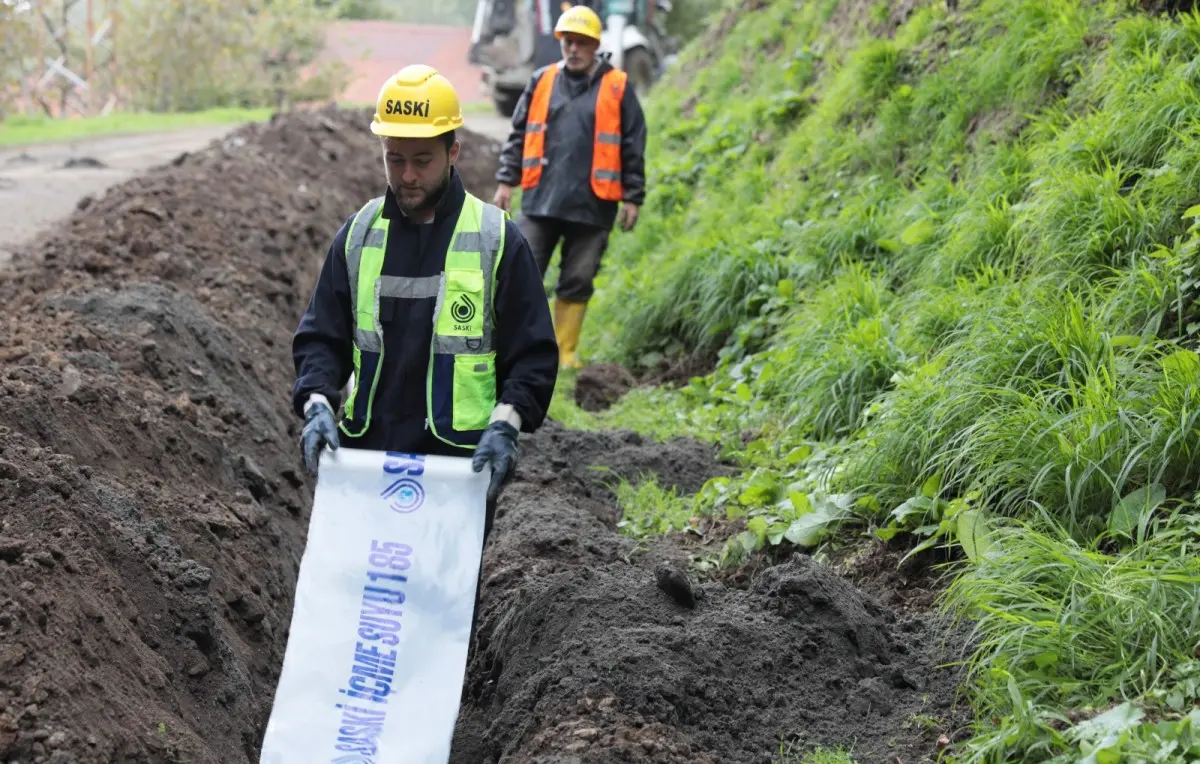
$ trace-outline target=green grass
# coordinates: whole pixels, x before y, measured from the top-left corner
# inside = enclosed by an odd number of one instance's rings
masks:
[[[115,113],[110,115],[60,119],[40,117],[14,116],[0,123],[0,146],[11,146],[62,141],[116,134],[132,134],[267,120],[273,112],[267,108],[244,109],[236,108],[222,108],[198,112],[176,113]]]
[[[471,101],[462,103],[461,109],[465,116],[474,114],[481,115],[494,115],[499,118],[508,119],[503,117],[497,112],[494,104],[490,101]]]
[[[802,754],[782,746],[779,755],[772,760],[772,764],[857,764],[850,754],[841,748],[833,748],[819,747],[811,751]]]
[[[1004,721],[968,743],[967,758],[973,761],[1000,761],[1014,738],[1032,740],[1028,755],[1068,747],[1072,720],[1062,709],[1085,710],[1087,717],[1131,698],[1138,699],[1168,724],[1180,721],[1200,696],[1200,669],[1195,664],[1196,636],[1200,627],[1200,559],[1196,558],[1197,528],[1191,520],[1125,552],[1110,554],[1087,549],[1063,537],[1062,529],[1046,533],[1020,526],[998,529],[992,540],[998,551],[958,578],[946,594],[946,603],[958,616],[971,619],[980,646],[969,663],[981,714]],[[1126,718],[1131,734],[1106,748],[1107,755],[1132,760],[1147,753],[1143,734]]]
[[[715,371],[676,390],[639,390],[599,416],[580,412],[562,397],[554,411],[578,427],[629,426],[657,437],[688,435],[716,442],[744,471],[683,500],[651,484],[622,489],[630,534],[643,535],[686,527],[688,517],[723,516],[746,525],[709,564],[736,564],[767,546],[788,545],[815,551],[859,534],[883,539],[905,552],[940,546],[956,574],[943,611],[968,620],[982,637],[967,690],[976,707],[976,736],[946,752],[951,761],[1134,760],[1148,750],[1193,751],[1190,704],[1196,695],[1194,530],[1188,523],[1200,489],[1200,271],[1200,12],[1149,14],[1134,0],[960,0],[959,11],[925,0],[893,31],[885,14],[859,13],[851,0],[770,1],[693,45],[647,107],[650,131],[649,193],[637,231],[613,238],[580,345],[591,359],[645,367],[664,355],[715,354]]]

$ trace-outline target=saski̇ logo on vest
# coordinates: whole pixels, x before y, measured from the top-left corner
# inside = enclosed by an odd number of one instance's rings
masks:
[[[459,296],[451,303],[451,313],[452,317],[456,323],[455,329],[458,331],[470,331],[470,324],[475,317],[477,310],[473,300],[468,296],[464,294]]]

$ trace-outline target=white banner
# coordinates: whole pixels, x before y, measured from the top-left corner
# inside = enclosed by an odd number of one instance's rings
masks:
[[[300,567],[288,643],[260,758],[261,764],[447,764],[459,708],[481,552],[489,470],[473,474],[469,458],[426,456],[344,448],[333,454],[323,449],[306,547]]]

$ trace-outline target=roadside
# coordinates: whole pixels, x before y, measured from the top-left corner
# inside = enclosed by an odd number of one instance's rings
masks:
[[[226,124],[176,130],[158,133],[96,137],[0,150],[0,265],[9,262],[18,245],[70,214],[84,197],[99,195],[112,186],[185,153],[201,149],[235,129],[238,125]]]
[[[0,149],[0,264],[8,263],[19,245],[70,213],[84,197],[97,196],[112,186],[155,166],[171,161],[183,153],[200,150],[212,141],[223,137],[239,126],[233,123],[157,132],[85,138],[12,148]],[[495,113],[466,110],[465,119],[468,128],[500,142],[507,137],[509,121]]]
[[[11,148],[65,141],[90,139],[109,136],[158,133],[222,125],[231,126],[253,121],[264,121],[272,115],[272,108],[217,108],[196,112],[115,113],[106,115],[64,119],[57,119],[44,116],[12,116],[0,122],[0,147]]]
[[[464,118],[465,126],[469,129],[487,136],[495,140],[503,142],[508,136],[511,126],[510,120],[501,116],[492,109],[478,113],[464,109]]]

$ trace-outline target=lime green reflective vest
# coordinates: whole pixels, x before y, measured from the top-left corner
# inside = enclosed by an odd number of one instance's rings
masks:
[[[456,224],[442,274],[429,277],[395,277],[382,275],[390,221],[382,216],[384,196],[370,200],[356,214],[346,239],[345,256],[351,291],[351,310],[354,325],[353,380],[340,428],[349,437],[363,436],[370,424],[373,402],[383,361],[384,341],[379,316],[380,298],[421,299],[436,297],[431,352],[426,388],[427,426],[440,441],[464,448],[475,448],[498,399],[492,324],[496,276],[503,253],[506,215],[502,210],[467,193]]]

